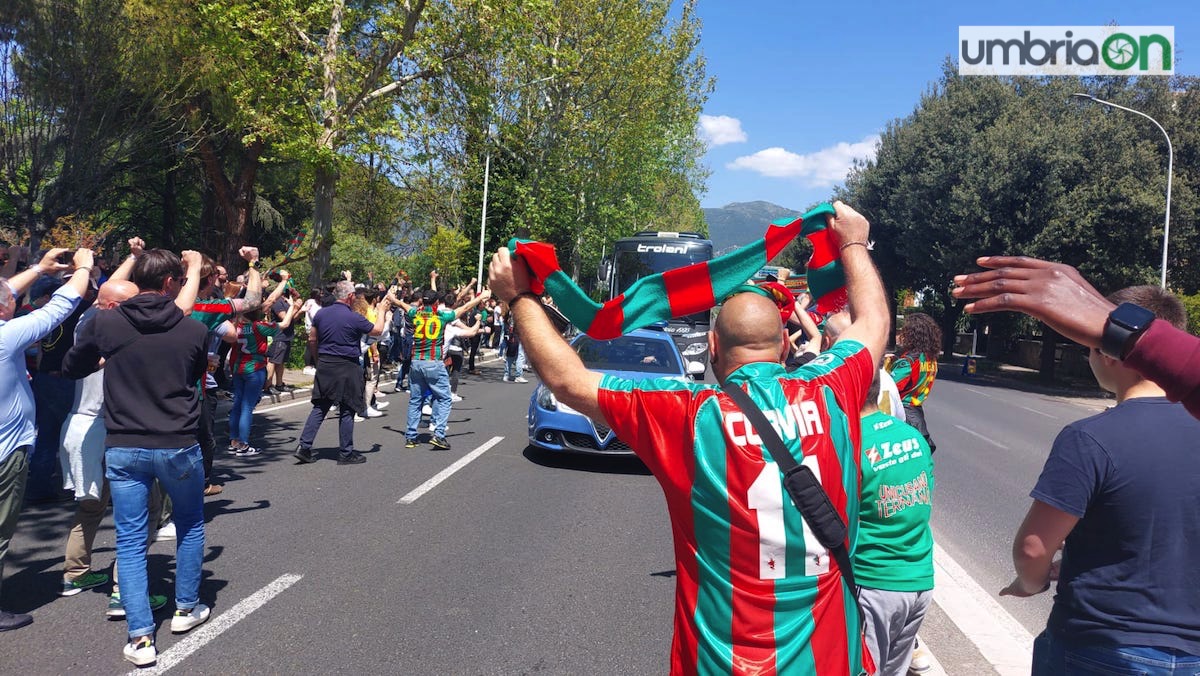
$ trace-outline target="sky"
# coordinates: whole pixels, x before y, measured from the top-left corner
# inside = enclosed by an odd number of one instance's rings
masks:
[[[1175,26],[1176,74],[1200,75],[1200,26],[1200,1],[1091,0],[1087,2],[1031,1],[955,2],[760,0],[699,0],[698,13],[703,24],[700,47],[716,84],[702,112],[699,132],[709,146],[704,160],[711,172],[701,206],[720,207],[733,202],[765,200],[797,211],[829,197],[855,159],[873,157],[875,141],[888,122],[912,114],[921,94],[939,77],[944,59],[956,55],[959,25],[1010,26],[1095,26],[1113,23],[1129,26]]]

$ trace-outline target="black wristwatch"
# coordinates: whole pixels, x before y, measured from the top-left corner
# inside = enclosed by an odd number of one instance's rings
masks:
[[[1154,313],[1136,304],[1125,302],[1116,307],[1109,315],[1102,334],[1100,350],[1103,354],[1113,359],[1122,360],[1138,339],[1149,327],[1155,319]]]

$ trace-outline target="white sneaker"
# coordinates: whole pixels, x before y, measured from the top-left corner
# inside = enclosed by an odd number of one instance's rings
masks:
[[[929,654],[919,640],[915,642],[909,669],[909,673],[921,674],[929,672],[932,668],[932,662],[929,657]]]
[[[203,604],[198,604],[189,611],[176,610],[174,615],[171,620],[171,629],[172,633],[184,633],[205,622],[209,619],[210,613],[210,608]]]
[[[157,530],[154,540],[155,542],[175,540],[177,536],[176,527],[173,521],[171,521]]]
[[[377,388],[375,395],[376,399],[382,399],[386,398],[386,393],[378,389]]]
[[[376,418],[381,417],[385,414],[373,407],[368,407],[366,413],[366,418]]]
[[[520,383],[527,383],[529,382],[526,378],[522,377],[517,377],[511,382]]]
[[[451,397],[451,401],[454,402],[459,402],[463,400],[463,399],[460,395],[454,394],[452,393]]]
[[[432,409],[430,404],[424,404],[422,407],[422,414],[426,416],[432,416]]]
[[[315,367],[305,366],[302,371],[304,375],[312,376],[316,374],[316,370]]]
[[[123,650],[124,659],[140,667],[152,665],[156,662],[157,654],[155,644],[150,636],[139,638],[137,642],[130,642],[126,644]]]
[[[357,414],[356,413],[353,419],[355,423],[363,422],[367,419]]]
[[[387,408],[390,404],[390,402],[382,401],[378,401],[378,395],[376,395],[377,400],[374,408],[378,410],[383,410]]]

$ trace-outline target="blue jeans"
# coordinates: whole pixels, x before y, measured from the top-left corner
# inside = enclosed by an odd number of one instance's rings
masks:
[[[257,370],[249,374],[235,374],[232,379],[232,407],[229,417],[229,435],[231,442],[235,439],[244,443],[249,443],[254,408],[262,398],[266,375],[266,370]]]
[[[155,625],[149,603],[147,565],[149,494],[155,478],[173,501],[173,520],[177,529],[175,603],[178,610],[189,610],[197,605],[205,540],[203,512],[204,473],[199,444],[185,448],[159,449],[109,447],[106,452],[106,476],[110,483],[116,533],[117,563],[121,573],[121,599],[126,611],[127,627],[130,639],[154,633]]]
[[[413,360],[410,375],[410,395],[406,438],[414,440],[417,436],[417,429],[420,421],[423,397],[418,395],[427,389],[431,391],[432,420],[434,428],[434,436],[444,438],[452,403],[451,399],[449,377],[444,363],[436,360]]]
[[[1200,673],[1200,656],[1192,656],[1176,649],[1139,646],[1120,646],[1086,645],[1065,641],[1046,630],[1034,640],[1032,676],[1080,676],[1096,674],[1141,674],[1159,676]]]

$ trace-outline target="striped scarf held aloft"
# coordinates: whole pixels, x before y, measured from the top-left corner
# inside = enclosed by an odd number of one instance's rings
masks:
[[[808,284],[820,314],[828,314],[843,308],[847,302],[844,277],[835,234],[827,228],[827,217],[832,217],[835,211],[829,203],[823,203],[796,219],[780,219],[771,223],[763,238],[720,257],[641,278],[622,294],[604,303],[596,303],[561,269],[553,246],[542,242],[514,239],[509,242],[510,251],[526,263],[533,275],[532,290],[537,294],[548,293],[565,316],[578,328],[593,338],[607,340],[662,321],[710,310],[750,279],[798,236],[804,236],[812,243],[813,253],[807,265]]]

